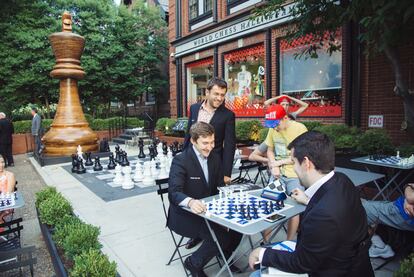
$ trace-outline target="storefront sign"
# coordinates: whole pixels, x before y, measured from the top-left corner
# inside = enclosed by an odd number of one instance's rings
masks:
[[[368,122],[368,127],[373,128],[383,128],[383,115],[369,115]]]
[[[294,4],[294,3],[285,6],[285,12],[275,13],[271,15],[266,17],[262,16],[252,19],[249,18],[221,29],[202,36],[188,42],[176,46],[176,50],[175,57],[179,57],[192,52],[197,51],[210,46],[237,38],[256,31],[279,24],[285,23],[293,18],[287,13]]]

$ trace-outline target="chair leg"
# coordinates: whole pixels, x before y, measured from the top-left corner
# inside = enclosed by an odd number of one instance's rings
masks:
[[[175,249],[167,264],[168,265],[170,265],[174,258],[177,252],[179,256],[182,262],[183,262],[182,259],[181,252],[180,254],[179,248],[184,238],[185,237],[181,237],[181,238],[178,243],[179,244],[177,244],[175,239],[173,233],[170,234],[174,237],[173,238],[175,246]]]

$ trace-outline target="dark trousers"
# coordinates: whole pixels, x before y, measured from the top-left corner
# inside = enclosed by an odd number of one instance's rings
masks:
[[[213,239],[205,222],[203,224],[198,235],[203,241],[201,246],[192,254],[191,259],[191,263],[197,268],[201,269],[215,256],[219,254],[219,251]],[[228,230],[217,224],[210,222],[210,225],[214,231],[216,236],[225,255],[227,259],[237,247],[241,240],[242,236],[241,234],[231,230]]]
[[[34,141],[34,155],[37,156],[39,155],[39,151],[41,146],[41,140],[40,136],[36,135],[34,137],[33,135]]]
[[[0,154],[4,157],[6,166],[7,165],[11,165],[15,163],[14,162],[12,152],[12,144],[1,144],[0,142]]]

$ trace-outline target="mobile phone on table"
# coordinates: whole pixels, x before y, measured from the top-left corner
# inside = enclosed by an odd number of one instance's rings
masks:
[[[269,216],[265,218],[265,220],[271,223],[275,222],[282,219],[286,217],[285,215],[281,214],[276,214]]]

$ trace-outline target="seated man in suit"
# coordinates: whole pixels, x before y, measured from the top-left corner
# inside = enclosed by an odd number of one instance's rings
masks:
[[[311,276],[374,276],[368,254],[369,236],[366,215],[360,200],[358,191],[346,175],[339,173],[334,173],[335,155],[333,142],[326,135],[319,132],[310,131],[299,136],[287,146],[291,151],[291,156],[294,163],[294,169],[301,183],[306,189],[305,193],[309,199],[306,209],[301,216],[299,232],[295,252],[289,252],[265,248],[257,248],[250,254],[249,265],[253,268],[255,264],[259,262],[265,266],[274,267],[286,272],[297,273],[307,273]]]
[[[212,238],[204,219],[196,215],[197,214],[206,212],[206,206],[200,199],[217,194],[217,187],[223,184],[223,176],[221,159],[216,153],[212,152],[214,145],[214,127],[208,123],[202,122],[197,122],[190,128],[191,145],[173,159],[170,170],[169,181],[169,198],[170,204],[167,224],[170,229],[183,236],[193,238],[199,237],[204,241],[199,249],[195,251],[192,255],[185,260],[185,267],[191,272],[192,276],[206,276],[202,268],[215,256],[219,253],[215,243]],[[241,240],[241,235],[232,231],[228,231],[224,228],[212,223],[210,223],[222,247],[223,251],[228,258],[235,249]],[[191,209],[192,213],[185,210],[181,207],[187,207]]]

